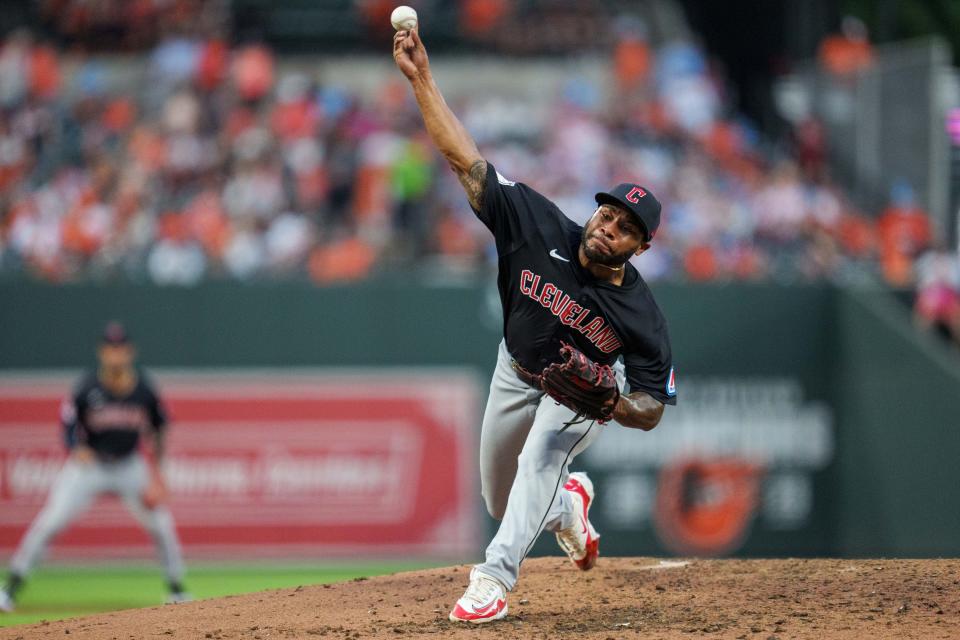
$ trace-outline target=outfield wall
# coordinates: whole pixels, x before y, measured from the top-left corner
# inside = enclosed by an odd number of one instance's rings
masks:
[[[882,292],[849,291],[837,298],[837,345],[836,370],[838,390],[839,449],[842,453],[837,471],[837,510],[840,550],[854,555],[953,556],[960,554],[960,471],[957,460],[960,449],[960,370],[956,353],[931,336],[914,332],[904,318],[905,308]]]
[[[654,432],[644,433],[612,426],[579,461],[597,480],[601,493],[594,512],[607,554],[786,555],[958,555],[960,512],[955,509],[960,478],[950,460],[959,447],[960,383],[957,361],[915,334],[902,307],[888,302],[886,293],[767,285],[656,286],[654,290],[671,326],[680,400]],[[398,281],[322,289],[303,284],[212,284],[191,290],[142,286],[51,286],[23,283],[0,285],[0,368],[16,379],[20,370],[73,369],[90,364],[98,331],[108,318],[124,319],[139,345],[144,364],[153,369],[307,369],[325,374],[353,371],[358,386],[375,389],[382,377],[406,379],[410,368],[454,368],[475,381],[474,430],[500,333],[499,305],[493,283],[427,287]],[[535,551],[554,553],[552,540],[543,539]],[[10,465],[5,466],[4,487],[10,488]]]
[[[238,370],[175,372],[157,369],[155,377],[176,427],[167,436],[164,474],[180,539],[190,556],[217,559],[388,557],[464,558],[477,548],[482,530],[474,500],[477,490],[475,419],[479,402],[478,385],[471,373],[453,368],[403,369],[400,377],[373,370]],[[43,502],[64,458],[56,420],[64,390],[72,384],[67,375],[21,374],[0,377],[0,553],[11,553]],[[151,544],[117,499],[104,499],[59,537],[54,551],[60,558],[143,557],[151,555]]]

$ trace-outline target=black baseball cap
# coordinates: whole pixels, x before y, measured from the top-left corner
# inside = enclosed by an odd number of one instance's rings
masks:
[[[648,189],[633,183],[621,183],[608,192],[601,192],[596,194],[595,199],[598,204],[609,204],[621,207],[634,214],[647,236],[647,243],[652,240],[660,224],[661,204]]]
[[[105,327],[101,339],[101,344],[118,345],[130,344],[130,337],[123,324],[118,321],[110,321]]]

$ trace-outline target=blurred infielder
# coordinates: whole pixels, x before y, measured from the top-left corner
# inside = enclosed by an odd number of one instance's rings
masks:
[[[171,512],[163,503],[166,493],[159,469],[164,450],[164,434],[167,421],[161,402],[150,384],[134,365],[135,351],[122,324],[112,322],[106,326],[98,351],[99,369],[84,375],[60,410],[69,457],[54,483],[45,505],[27,531],[10,563],[10,574],[0,594],[0,611],[13,611],[16,594],[52,539],[102,494],[117,494],[136,518],[148,531],[155,543],[166,575],[169,590],[168,603],[182,602],[190,599],[183,587],[184,566]],[[140,437],[152,435],[152,461],[138,450]]]
[[[561,547],[580,570],[593,568],[599,552],[598,535],[587,517],[595,492],[586,474],[567,472],[570,461],[594,441],[610,418],[625,426],[649,431],[657,425],[667,404],[675,404],[676,390],[667,325],[645,282],[628,260],[648,249],[660,222],[661,205],[649,191],[638,184],[623,184],[596,196],[597,209],[583,228],[567,218],[554,204],[528,186],[504,178],[480,155],[476,144],[446,104],[431,75],[427,54],[416,29],[396,33],[393,50],[396,63],[410,82],[430,136],[455,171],[478,218],[493,232],[499,259],[498,285],[504,314],[504,334],[482,424],[480,459],[482,492],[489,514],[502,521],[483,562],[472,569],[469,587],[450,613],[450,620],[483,623],[504,617],[507,612],[506,593],[515,587],[521,563],[544,528],[555,533]],[[621,394],[625,379],[631,393]]]

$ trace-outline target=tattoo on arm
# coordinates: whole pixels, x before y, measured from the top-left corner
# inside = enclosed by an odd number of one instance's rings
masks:
[[[457,176],[466,192],[469,203],[475,211],[480,211],[483,205],[484,195],[484,190],[487,168],[487,162],[481,159],[473,163],[467,172],[458,171]]]

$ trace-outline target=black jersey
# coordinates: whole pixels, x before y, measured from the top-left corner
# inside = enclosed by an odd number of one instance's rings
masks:
[[[482,210],[476,214],[494,234],[499,260],[498,286],[504,315],[504,334],[508,350],[521,366],[532,371],[541,371],[547,364],[559,361],[561,342],[570,343],[595,361],[611,365],[622,355],[630,391],[643,391],[665,404],[676,404],[676,388],[667,324],[648,287],[633,265],[627,263],[622,285],[616,285],[596,278],[579,264],[578,254],[583,228],[566,217],[555,204],[528,186],[505,179],[488,163]]]
[[[96,372],[90,372],[81,378],[71,396],[64,401],[61,412],[61,416],[68,448],[82,443],[92,448],[101,459],[117,459],[132,454],[137,447],[141,435],[149,431],[158,432],[166,426],[166,415],[158,396],[143,375],[138,371],[136,385],[130,393],[124,396],[114,395],[101,384]]]

